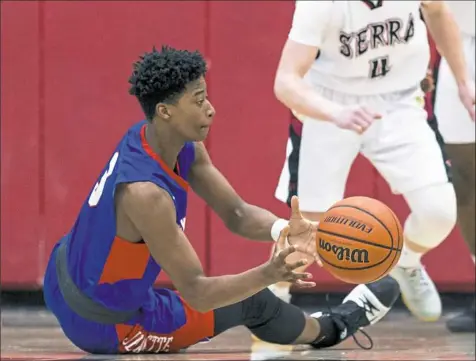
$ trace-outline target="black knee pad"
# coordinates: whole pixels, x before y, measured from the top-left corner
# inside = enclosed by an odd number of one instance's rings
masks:
[[[269,289],[265,289],[252,297],[244,301],[243,308],[243,315],[246,325],[254,335],[264,341],[279,344],[292,344],[304,330],[306,320],[303,312],[297,307],[284,302],[273,294]]]

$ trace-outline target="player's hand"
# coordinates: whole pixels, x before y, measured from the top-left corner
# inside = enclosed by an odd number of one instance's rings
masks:
[[[472,120],[475,121],[475,86],[474,81],[468,81],[458,87],[458,91],[460,99],[464,106],[468,112]]]
[[[291,216],[289,222],[289,229],[288,240],[289,244],[297,246],[304,250],[305,254],[299,254],[310,263],[316,261],[321,266],[322,266],[318,257],[316,245],[316,236],[319,223],[317,222],[313,222],[304,218],[299,207],[299,200],[297,196],[293,196],[291,199]]]
[[[374,121],[381,118],[381,115],[375,112],[364,106],[356,106],[352,107],[348,107],[346,108],[336,115],[332,121],[334,124],[341,128],[354,131],[360,134],[364,132],[372,125]]]
[[[421,88],[424,93],[428,93],[433,92],[433,91],[435,88],[435,84],[432,70],[428,68],[426,76],[420,83]]]
[[[301,273],[294,270],[305,265],[309,262],[305,259],[301,259],[293,263],[287,263],[286,258],[295,252],[301,250],[296,246],[291,246],[287,244],[287,239],[289,231],[289,226],[286,226],[281,232],[272,256],[266,265],[264,269],[265,276],[270,285],[271,284],[284,281],[296,284],[302,287],[314,287],[315,283],[308,280],[313,276],[309,273],[303,272]]]

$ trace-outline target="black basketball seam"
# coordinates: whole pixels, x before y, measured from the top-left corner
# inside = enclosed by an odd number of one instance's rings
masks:
[[[352,240],[361,243],[374,246],[374,247],[386,249],[399,252],[400,250],[396,248],[388,246],[378,244],[368,241],[361,240],[361,239],[345,235],[342,234],[319,229],[318,232],[320,232],[326,234],[337,236],[342,238]]]
[[[367,211],[366,210],[356,206],[346,205],[338,205],[328,209],[330,210],[336,208],[351,208],[359,210],[369,215],[379,222],[389,235],[391,240],[391,244],[392,250],[394,246],[394,242],[393,237],[391,233],[384,223],[381,220],[371,213]]]
[[[392,211],[391,213],[392,217],[397,227],[397,239],[400,240],[400,230],[399,232],[400,227],[399,224],[400,224],[398,219],[396,217]],[[391,267],[394,266],[393,267],[397,265],[394,265],[393,264],[396,258],[398,253],[397,252],[394,254],[394,258],[391,264],[392,265],[389,265],[386,271],[387,272],[389,272]],[[403,246],[403,241],[402,243],[402,248]],[[397,243],[397,247],[399,246]]]

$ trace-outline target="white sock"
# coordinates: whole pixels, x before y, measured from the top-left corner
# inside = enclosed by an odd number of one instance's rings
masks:
[[[410,268],[417,267],[421,265],[421,261],[422,253],[418,253],[410,249],[404,244],[402,249],[402,253],[400,259],[398,263],[398,266],[405,268]]]

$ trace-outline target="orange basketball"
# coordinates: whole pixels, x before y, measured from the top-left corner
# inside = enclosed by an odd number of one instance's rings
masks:
[[[348,283],[356,284],[373,282],[383,277],[389,273],[399,260],[403,244],[403,234],[401,224],[392,210],[380,201],[366,197],[350,197],[336,203],[325,213],[319,225],[316,240],[317,251],[322,262],[323,267],[337,278]]]

